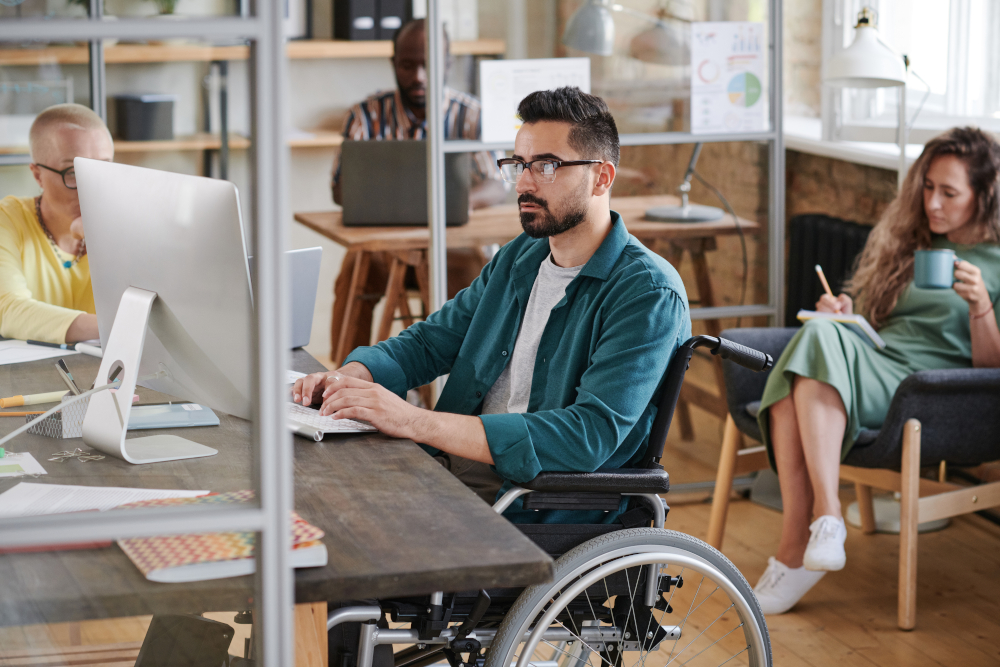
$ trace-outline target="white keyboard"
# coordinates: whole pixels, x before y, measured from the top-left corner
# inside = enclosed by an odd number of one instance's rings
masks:
[[[329,416],[320,416],[318,410],[294,403],[288,403],[288,418],[291,425],[303,425],[327,433],[349,433],[376,432],[376,428],[367,422],[349,419],[335,419]]]

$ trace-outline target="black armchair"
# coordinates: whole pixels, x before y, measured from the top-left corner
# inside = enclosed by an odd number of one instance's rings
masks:
[[[901,513],[898,624],[901,629],[913,629],[916,620],[917,524],[1000,506],[1000,481],[968,488],[919,477],[921,466],[936,466],[941,462],[966,467],[1000,459],[1000,369],[950,369],[917,372],[906,378],[898,388],[881,429],[863,431],[840,468],[840,477],[856,484],[863,533],[872,533],[876,529],[870,494],[872,487],[901,492]],[[724,367],[729,413],[725,430],[707,541],[717,548],[721,548],[732,481],[735,475],[769,466],[763,446],[741,449],[742,435],[761,441],[756,415],[767,378],[765,373],[749,373],[728,362]],[[792,328],[734,329],[723,332],[724,338],[778,357],[798,329]]]

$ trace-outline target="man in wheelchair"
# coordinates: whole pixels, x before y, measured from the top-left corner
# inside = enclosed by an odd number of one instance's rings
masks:
[[[677,395],[664,376],[691,329],[685,286],[671,265],[630,236],[619,215],[610,209],[610,195],[619,159],[619,137],[605,101],[572,87],[529,94],[517,108],[523,124],[516,137],[514,156],[497,161],[503,178],[515,185],[524,234],[504,246],[470,286],[429,317],[376,346],[356,349],[337,372],[312,374],[295,382],[292,399],[307,405],[321,403],[320,414],[368,421],[385,434],[419,442],[463,481],[556,557],[556,585],[583,587],[560,605],[550,604],[552,585],[513,591],[492,591],[350,606],[331,612],[330,665],[419,667],[446,659],[453,664],[511,664],[529,628],[546,626],[534,643],[557,652],[545,661],[621,664],[626,652],[643,657],[680,638],[680,626],[661,619],[676,606],[669,600],[683,588],[684,573],[668,567],[663,549],[687,553],[697,546],[700,565],[679,560],[726,590],[720,596],[739,599],[736,616],[758,629],[748,585],[722,555],[692,538],[663,530],[664,506],[656,494],[667,492],[667,474],[651,459],[650,430],[664,437]],[[444,374],[451,374],[433,412],[411,405],[402,396]],[[375,629],[387,610],[395,621],[411,621],[411,630]],[[749,639],[726,656],[763,654]],[[678,388],[694,345],[689,347],[674,384]],[[417,644],[395,655],[389,650],[393,644]],[[663,415],[661,393],[673,393]],[[634,560],[619,561],[624,548]]]

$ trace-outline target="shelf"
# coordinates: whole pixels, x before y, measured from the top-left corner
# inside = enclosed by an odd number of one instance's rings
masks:
[[[214,150],[221,149],[221,140],[218,135],[203,133],[178,137],[172,140],[140,141],[132,141],[114,140],[115,154],[127,153]],[[317,130],[307,134],[303,133],[287,140],[290,148],[320,148],[339,147],[344,140],[340,132],[324,130]],[[229,150],[247,150],[250,146],[249,138],[236,134],[230,134]],[[28,146],[0,146],[0,155],[23,155],[28,153]]]
[[[290,148],[318,148],[337,147],[341,145],[343,141],[343,137],[342,133],[336,131],[320,130],[315,130],[309,133],[313,136],[307,136],[301,135],[290,138],[288,142]]]
[[[117,44],[105,48],[105,62],[110,64],[229,60],[246,60],[249,56],[249,46],[217,46],[153,44]],[[388,41],[299,40],[287,43],[288,59],[389,58],[392,53],[392,42]],[[80,46],[56,46],[44,48],[0,49],[0,66],[27,66],[45,64],[86,64],[88,60],[88,48]],[[502,55],[505,51],[505,41],[498,39],[453,42],[451,50],[452,55]]]
[[[221,145],[221,138],[217,135],[202,133],[178,137],[172,140],[132,141],[114,140],[115,153],[183,151],[219,149]],[[229,150],[244,150],[250,147],[250,140],[241,135],[231,134],[229,138]]]

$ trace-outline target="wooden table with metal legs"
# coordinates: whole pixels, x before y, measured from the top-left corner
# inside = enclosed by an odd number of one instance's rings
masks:
[[[350,271],[349,287],[340,295],[344,300],[342,317],[331,322],[331,357],[335,365],[341,365],[358,337],[356,309],[361,300],[376,300],[382,295],[365,293],[371,259],[378,253],[389,262],[389,274],[385,289],[386,305],[377,328],[377,341],[388,339],[396,314],[407,325],[418,319],[410,310],[404,282],[407,267],[414,267],[425,313],[429,305],[428,264],[429,230],[423,227],[375,226],[345,227],[339,211],[295,213],[295,220],[345,248],[348,254],[343,265]],[[652,206],[679,205],[679,198],[669,195],[613,197],[610,207],[621,215],[631,234],[679,268],[686,252],[691,258],[699,303],[703,308],[716,305],[706,254],[717,249],[716,237],[740,234],[756,235],[761,228],[757,222],[744,219],[735,220],[729,215],[712,222],[670,223],[644,220],[645,211]],[[522,233],[516,205],[499,205],[474,211],[466,225],[447,228],[448,249],[461,248],[479,249],[494,243],[502,245]],[[689,440],[692,432],[687,403],[695,404],[724,420],[726,411],[721,365],[716,361],[717,396],[691,384],[685,385],[678,417],[683,436]],[[722,328],[718,319],[704,320],[710,335],[718,335]],[[347,276],[342,274],[337,283],[345,284]]]

